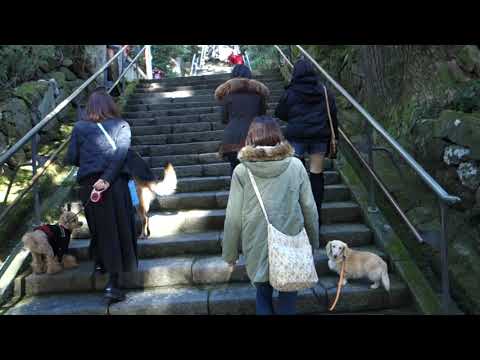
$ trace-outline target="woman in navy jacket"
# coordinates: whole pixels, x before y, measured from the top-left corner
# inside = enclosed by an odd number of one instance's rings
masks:
[[[305,164],[304,156],[307,152],[310,157],[310,180],[319,215],[321,214],[321,207],[324,195],[324,182],[323,167],[324,157],[328,156],[329,146],[332,136],[327,110],[324,85],[320,83],[312,64],[306,59],[300,59],[295,63],[291,81],[278,103],[275,114],[279,118],[287,122],[286,137],[295,149],[295,155]],[[334,96],[327,91],[335,138],[338,139],[337,111]],[[319,226],[321,224],[321,216],[319,216]]]
[[[129,175],[125,162],[131,139],[131,132],[128,123],[120,118],[119,112],[113,99],[103,88],[93,92],[89,98],[86,109],[86,119],[77,122],[73,130],[70,144],[65,162],[78,167],[77,180],[80,185],[80,196],[85,208],[85,214],[91,235],[90,249],[90,255],[95,261],[95,271],[109,273],[109,281],[105,289],[105,296],[108,301],[122,301],[125,297],[124,293],[120,290],[118,281],[119,273],[135,271],[138,264],[134,217],[135,211],[131,199],[128,187]],[[104,190],[101,200],[95,203],[88,200],[94,187],[98,191]],[[100,123],[114,142],[116,150],[100,127]]]

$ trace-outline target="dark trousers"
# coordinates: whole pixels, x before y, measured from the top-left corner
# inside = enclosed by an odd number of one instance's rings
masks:
[[[273,290],[272,286],[268,283],[256,283],[256,315],[271,315],[275,314],[280,315],[295,315],[296,311],[295,311],[297,292],[279,292],[277,308],[277,313],[274,312],[273,301]]]
[[[235,152],[224,153],[225,158],[230,162],[231,170],[231,175],[233,175],[233,172],[235,168],[240,162],[237,157],[239,153]]]
[[[137,252],[137,243],[134,218],[135,210],[132,203],[128,186],[128,178],[120,176],[111,184],[109,189],[102,194],[102,199],[97,203],[87,202],[89,198],[94,184],[98,179],[100,175],[92,175],[80,181],[80,197],[84,205],[87,204],[85,208],[85,215],[89,228],[91,237],[90,248],[90,256],[96,263],[100,263],[108,273],[132,272],[137,270],[138,261]]]

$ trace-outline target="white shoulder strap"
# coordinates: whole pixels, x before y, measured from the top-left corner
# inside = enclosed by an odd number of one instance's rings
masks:
[[[97,123],[98,126],[104,134],[107,139],[112,147],[115,152],[117,148],[117,147],[114,141],[110,136],[103,126],[99,123]]]
[[[255,180],[251,172],[247,167],[247,171],[249,175],[251,182],[259,202],[264,215],[266,220],[268,224],[270,224],[265,207],[264,206],[262,199],[260,194]]]

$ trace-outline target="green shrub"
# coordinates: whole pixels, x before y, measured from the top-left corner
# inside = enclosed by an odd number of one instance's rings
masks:
[[[450,108],[454,110],[469,113],[480,110],[480,80],[474,80],[469,82],[463,87],[458,90],[455,94],[452,102]]]
[[[4,45],[0,47],[0,87],[5,88],[11,88],[23,82],[31,80],[35,78],[40,67],[40,65],[55,62],[56,60],[55,45]]]

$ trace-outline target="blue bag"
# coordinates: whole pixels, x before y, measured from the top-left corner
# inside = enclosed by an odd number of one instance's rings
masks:
[[[129,180],[128,185],[132,202],[134,207],[137,207],[139,204],[139,200],[138,195],[136,190],[136,186],[134,180]]]

